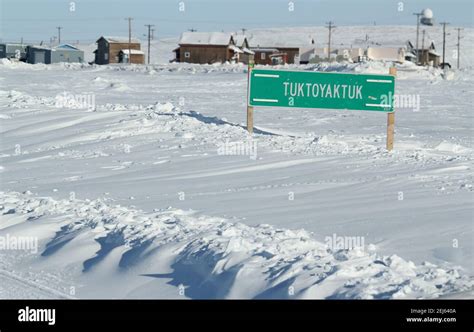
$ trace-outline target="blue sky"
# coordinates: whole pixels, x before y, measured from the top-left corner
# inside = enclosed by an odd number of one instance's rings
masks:
[[[337,25],[371,25],[375,23],[381,25],[408,25],[415,24],[413,13],[428,7],[434,11],[435,18],[438,22],[447,21],[453,26],[473,27],[474,7],[472,0],[315,0],[154,0],[0,0],[0,39],[4,41],[15,41],[23,37],[25,41],[49,41],[50,37],[57,34],[56,26],[62,26],[62,41],[92,41],[101,35],[128,35],[128,27],[125,17],[133,16],[133,34],[141,38],[146,32],[145,24],[154,24],[159,37],[175,36],[188,29],[194,28],[200,31],[235,31],[244,28],[250,29],[254,28],[321,25],[330,20],[335,21]],[[398,11],[399,2],[404,3],[404,11]],[[289,11],[289,2],[294,2],[294,11]],[[70,11],[70,4],[75,1],[75,11]],[[179,10],[181,1],[185,7],[184,11]]]

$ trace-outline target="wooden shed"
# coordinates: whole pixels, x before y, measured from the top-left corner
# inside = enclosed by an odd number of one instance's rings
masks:
[[[285,64],[283,63],[293,64],[299,61],[300,49],[303,45],[298,42],[298,40],[292,40],[291,37],[284,34],[270,34],[264,35],[253,36],[248,38],[248,43],[250,46],[251,51],[255,52],[255,63],[258,64],[266,65]]]
[[[242,51],[239,54],[238,62],[241,62],[245,64],[248,64],[250,57],[251,56],[255,54],[250,48],[247,37],[243,34],[235,34],[233,36],[235,44]]]
[[[186,32],[181,35],[179,43],[179,47],[173,50],[176,54],[174,62],[180,62],[204,64],[221,63],[229,61],[234,61],[239,62],[242,55],[247,53],[239,47],[231,34],[218,32]]]
[[[124,63],[128,63],[128,50],[132,49],[131,63],[141,64],[145,64],[145,58],[143,52],[134,52],[141,50],[140,40],[132,38],[129,44],[129,37],[116,37],[102,36],[96,41],[97,45],[97,49],[94,51],[95,55],[95,64],[101,64]]]
[[[441,54],[437,53],[435,47],[434,42],[431,42],[427,47],[416,49],[409,40],[407,43],[407,60],[416,62],[416,55],[419,54],[419,59],[420,65],[428,65],[436,67],[440,65],[441,61]]]
[[[119,53],[119,63],[129,63],[129,58],[130,56],[131,58],[131,63],[139,64],[143,64],[145,60],[145,56],[143,51],[139,50],[131,49],[132,50],[126,49],[122,49]],[[131,55],[129,56],[129,52]]]

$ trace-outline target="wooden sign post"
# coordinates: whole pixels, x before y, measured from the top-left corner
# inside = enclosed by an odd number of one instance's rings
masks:
[[[390,75],[333,73],[305,71],[254,69],[253,60],[249,65],[248,75],[247,128],[249,133],[253,133],[253,107],[265,107],[305,108],[318,109],[332,109],[383,112],[388,114],[387,127],[387,149],[392,151],[394,136],[394,100],[396,68],[390,68]]]
[[[387,137],[386,148],[389,152],[393,149],[394,141],[394,137],[395,117],[395,110],[393,110],[393,112],[387,114]],[[389,70],[389,74],[395,77],[396,77],[397,73],[397,71],[396,67],[391,67]]]
[[[253,107],[248,104],[247,105],[247,129],[249,134],[253,134]],[[255,65],[254,58],[253,54],[249,56],[248,71],[248,82],[247,86],[249,86],[250,82],[251,73]],[[250,89],[247,89],[247,99],[248,101],[250,90]]]

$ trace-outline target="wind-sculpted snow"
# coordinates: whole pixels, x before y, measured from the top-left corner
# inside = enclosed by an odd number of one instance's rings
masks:
[[[199,145],[207,144],[212,145],[226,138],[233,141],[247,142],[249,138],[245,126],[222,119],[216,116],[210,116],[191,110],[177,106],[169,102],[165,103],[157,102],[153,104],[126,104],[108,103],[95,105],[92,109],[79,110],[88,114],[91,110],[98,115],[105,112],[117,112],[118,120],[114,123],[107,124],[106,129],[100,127],[96,132],[91,132],[84,138],[87,142],[92,138],[99,141],[152,134],[158,134],[171,133],[179,138],[188,138],[190,142],[199,142]],[[372,158],[395,158],[403,162],[428,163],[446,159],[444,146],[451,144],[441,142],[438,146],[403,149],[389,153],[378,143],[385,138],[379,136],[373,137],[358,137],[352,138],[347,135],[328,134],[315,137],[314,133],[296,134],[261,128],[257,125],[252,140],[258,145],[259,149],[302,155],[368,155]],[[45,106],[39,111],[34,109],[33,113],[58,111],[63,109],[57,107],[57,97],[42,97],[34,96],[14,90],[6,91],[0,89],[0,98],[4,99],[6,107],[22,109],[25,114],[29,113],[31,106]],[[111,82],[97,77],[92,81],[106,85],[107,89],[112,89],[120,91],[128,89],[127,85],[120,82]],[[471,149],[457,145],[451,152],[457,153],[456,159],[466,161],[471,161]],[[23,113],[15,112],[1,115],[5,120]],[[74,108],[66,111],[78,113]]]
[[[247,66],[229,64],[215,65],[167,64],[165,59],[149,66],[68,64],[36,65],[0,60],[0,190],[9,194],[0,195],[0,236],[38,236],[41,244],[37,255],[22,251],[0,250],[0,297],[183,298],[183,286],[187,297],[313,297],[317,298],[358,297],[396,298],[401,297],[474,297],[471,281],[464,276],[473,276],[472,179],[472,75],[466,47],[461,69],[442,74],[439,70],[398,63],[396,92],[414,102],[397,108],[394,151],[386,152],[386,113],[274,108],[255,108],[254,135],[245,130]],[[357,64],[324,63],[276,68],[316,71],[387,74],[390,63],[370,62]],[[366,250],[328,251],[323,240],[332,235],[365,237]],[[277,229],[303,229],[307,231],[283,231]],[[175,209],[151,211],[171,206]],[[33,194],[15,194],[31,190]]]
[[[53,266],[59,269],[73,269],[75,264],[83,265],[75,278],[101,270],[101,264],[105,265],[110,279],[119,279],[126,273],[129,279],[147,280],[149,286],[150,279],[166,279],[169,284],[183,287],[186,296],[192,298],[413,298],[433,298],[456,292],[469,291],[474,283],[456,267],[442,267],[427,263],[416,265],[395,255],[387,256],[377,256],[373,245],[349,250],[333,250],[325,244],[317,241],[307,231],[280,229],[267,225],[252,227],[233,221],[201,215],[192,212],[169,208],[148,213],[137,209],[115,205],[99,200],[56,200],[46,197],[36,197],[30,193],[2,192],[0,196],[1,206],[0,234],[13,231],[25,223],[46,227],[55,234],[49,238],[41,238],[40,242],[44,244],[39,252]],[[78,247],[72,243],[91,234],[99,249],[74,263],[55,257],[77,257],[80,253],[74,252]],[[122,287],[129,292],[134,292],[124,280]],[[159,292],[148,296],[158,298],[163,297]],[[108,284],[102,284],[102,292],[106,292]],[[163,261],[168,262],[168,266],[163,268]]]
[[[74,71],[109,72],[122,72],[149,75],[166,74],[186,75],[203,74],[218,74],[247,73],[247,66],[241,63],[197,64],[178,63],[149,65],[127,65],[121,64],[101,65],[78,63],[61,63],[49,65],[41,64],[29,64],[2,59],[0,65],[7,69],[15,70],[20,69],[53,71],[58,70]],[[359,73],[374,74],[387,74],[393,63],[387,62],[370,61],[368,62],[352,63],[348,62],[323,62],[315,64],[290,64],[273,66],[263,65],[258,65],[258,69],[271,69],[296,70],[322,72]],[[396,65],[398,69],[398,79],[416,78],[430,80],[443,78],[441,69],[420,67],[408,62]],[[109,88],[121,89],[120,85],[114,87],[113,82]]]

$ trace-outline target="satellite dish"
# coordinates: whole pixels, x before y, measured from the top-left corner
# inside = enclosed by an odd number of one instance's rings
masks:
[[[434,24],[433,13],[431,9],[427,8],[421,12],[421,16],[420,23],[423,25],[433,26]]]

